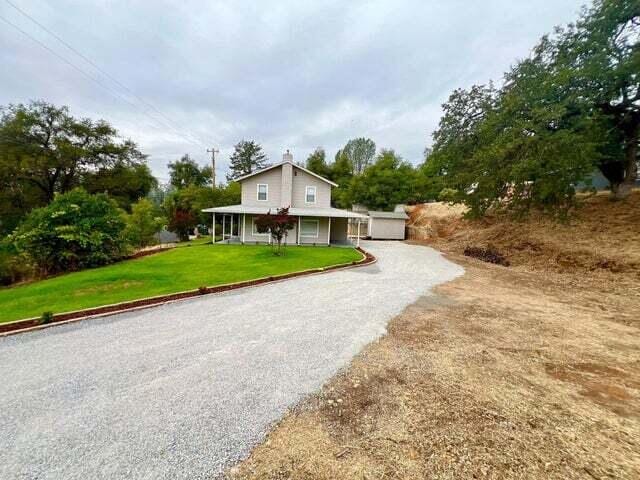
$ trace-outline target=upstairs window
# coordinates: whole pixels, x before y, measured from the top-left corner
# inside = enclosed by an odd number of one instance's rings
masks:
[[[316,202],[316,187],[314,186],[306,186],[305,198],[305,202],[308,203],[315,204]]]
[[[268,184],[258,184],[257,187],[257,200],[260,201],[267,201],[268,197]]]

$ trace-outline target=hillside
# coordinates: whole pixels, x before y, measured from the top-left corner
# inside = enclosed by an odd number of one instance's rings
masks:
[[[640,277],[640,191],[636,191],[625,201],[612,202],[605,193],[585,199],[567,225],[534,213],[527,221],[519,222],[502,217],[490,217],[475,221],[462,218],[463,208],[440,203],[424,204],[411,208],[409,224],[412,239],[427,242],[450,253],[462,253],[467,246],[494,247],[508,259],[512,267],[520,269],[548,270],[560,273],[600,272],[625,273]]]

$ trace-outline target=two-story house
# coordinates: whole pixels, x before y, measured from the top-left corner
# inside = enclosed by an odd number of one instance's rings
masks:
[[[287,149],[282,162],[241,177],[237,179],[241,186],[241,204],[207,209],[202,210],[213,214],[213,224],[219,223],[223,225],[223,241],[245,243],[270,243],[270,235],[258,233],[255,223],[256,216],[270,212],[275,213],[280,207],[289,207],[289,214],[298,218],[294,229],[288,233],[287,244],[311,244],[324,245],[349,243],[347,232],[349,218],[368,218],[363,214],[331,207],[331,189],[337,185],[329,180],[293,163],[293,156]]]

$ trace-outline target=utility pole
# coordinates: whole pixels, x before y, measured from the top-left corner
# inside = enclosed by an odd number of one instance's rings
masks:
[[[215,189],[216,187],[216,173],[215,154],[220,152],[219,151],[219,150],[214,147],[210,148],[212,149],[207,149],[206,152],[211,153],[212,165],[212,188]]]

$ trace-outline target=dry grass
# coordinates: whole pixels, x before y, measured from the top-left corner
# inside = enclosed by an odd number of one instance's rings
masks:
[[[489,217],[479,221],[472,221],[461,218],[464,209],[440,203],[422,205],[412,208],[409,225],[415,239],[427,239],[430,245],[441,246],[447,251],[462,252],[467,245],[484,246],[493,245],[508,257],[512,265],[531,270],[551,270],[562,273],[607,270],[614,272],[640,272],[640,191],[635,191],[627,201],[611,202],[605,193],[584,200],[568,224],[563,224],[545,217],[533,214],[526,222],[509,221],[499,217]]]
[[[570,227],[553,225],[540,218],[518,226],[495,219],[474,225],[450,216],[448,234],[430,240],[468,270],[464,276],[437,289],[437,296],[426,296],[390,323],[388,334],[356,357],[348,369],[328,383],[322,391],[288,415],[246,461],[228,473],[233,478],[278,479],[569,478],[640,478],[640,304],[638,268],[639,237],[638,196],[626,204],[608,204],[597,198],[581,212],[581,221]],[[469,243],[481,245],[491,241],[507,255],[514,266],[506,268],[463,257],[459,252]],[[534,255],[519,253],[518,242],[527,240],[539,246]],[[596,259],[615,260],[621,268],[594,267]],[[624,224],[623,217],[637,224]],[[567,254],[572,260],[562,265]]]

